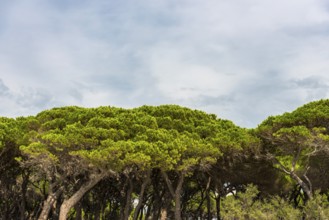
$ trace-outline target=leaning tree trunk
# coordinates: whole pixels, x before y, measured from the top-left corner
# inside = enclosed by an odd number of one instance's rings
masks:
[[[313,197],[312,187],[311,185],[309,186],[294,172],[290,172],[291,179],[292,177],[300,186],[306,194],[308,199],[312,199]]]
[[[304,178],[308,181],[309,185],[308,185],[295,173],[295,169],[297,161],[298,161],[301,150],[300,147],[292,162],[291,170],[290,171],[279,162],[276,158],[272,158],[274,161],[274,163],[278,164],[280,167],[279,171],[280,170],[286,174],[288,174],[293,180],[297,182],[306,194],[308,199],[312,199],[313,197],[312,188],[312,184],[311,182],[306,175],[306,173],[304,174]],[[307,170],[306,171],[307,173]]]
[[[174,211],[175,220],[180,220],[182,219],[181,214],[181,197],[182,187],[184,180],[184,172],[180,172],[178,181],[175,191],[172,184],[167,174],[168,173],[162,172],[162,174],[168,187],[170,193],[174,199],[175,204]]]
[[[59,220],[66,220],[67,218],[68,213],[72,207],[74,207],[88,191],[92,188],[105,177],[105,174],[103,173],[95,175],[91,175],[89,181],[85,183],[80,187],[78,191],[77,191],[68,199],[63,202],[60,208],[60,211]]]
[[[46,200],[43,205],[41,213],[38,218],[38,220],[47,220],[50,212],[54,204],[63,191],[63,186],[56,190],[56,191],[49,194]]]
[[[151,179],[150,178],[151,170],[149,170],[146,175],[146,177],[142,184],[141,189],[139,194],[138,203],[135,209],[134,215],[133,216],[133,220],[137,220],[138,218],[138,216],[140,212],[143,205],[144,196],[146,187],[149,183]]]

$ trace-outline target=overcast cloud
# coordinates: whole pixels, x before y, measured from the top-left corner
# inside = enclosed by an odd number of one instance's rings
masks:
[[[1,104],[0,115],[11,117],[34,114],[49,108],[68,105],[91,106],[109,105],[129,108],[144,105],[177,104],[217,114],[221,118],[229,119],[241,126],[254,127],[269,116],[284,113],[310,101],[329,97],[329,2],[325,0],[191,0],[92,0],[40,0],[18,1],[2,0],[0,4],[0,98]]]

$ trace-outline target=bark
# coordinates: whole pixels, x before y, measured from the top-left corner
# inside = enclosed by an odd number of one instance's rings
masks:
[[[146,215],[147,218],[144,219],[148,219],[157,220],[160,218],[161,212],[161,208],[163,205],[167,207],[168,205],[166,197],[166,190],[162,190],[162,191],[163,192],[159,193],[160,188],[159,190],[156,186],[152,186],[154,187],[155,194],[154,194],[151,202],[149,203]]]
[[[168,219],[168,215],[171,207],[172,197],[168,191],[164,190],[163,189],[163,193],[161,195],[161,204],[158,211],[156,220],[161,219]]]
[[[180,172],[178,181],[175,191],[173,185],[170,180],[167,174],[168,173],[162,172],[162,174],[168,187],[170,193],[174,199],[175,204],[174,211],[175,220],[180,220],[182,219],[181,214],[181,197],[182,187],[184,180],[184,172]]]
[[[138,216],[143,205],[144,196],[146,187],[149,183],[151,179],[150,180],[150,175],[151,171],[148,171],[147,175],[144,181],[143,181],[139,195],[138,202],[137,206],[136,206],[133,218],[133,220],[137,220],[138,218]]]
[[[161,172],[164,179],[166,183],[170,193],[172,197],[175,197],[175,191],[171,182],[166,172],[163,171]]]
[[[212,219],[211,214],[211,202],[209,192],[208,190],[206,195],[207,203],[207,220],[211,220]]]
[[[211,214],[211,206],[210,193],[210,189],[211,177],[209,177],[207,183],[206,187],[206,191],[207,207],[207,219],[210,220],[212,219]]]
[[[43,205],[41,213],[38,218],[38,220],[47,220],[50,212],[54,204],[57,200],[60,195],[61,195],[63,191],[63,187],[58,188],[55,192],[51,192],[48,196],[46,200]]]
[[[291,179],[292,177],[301,187],[306,194],[308,198],[308,199],[312,199],[313,198],[313,194],[312,191],[308,185],[294,172],[290,172]]]
[[[68,213],[72,207],[73,207],[80,201],[83,196],[99,182],[105,177],[105,174],[103,173],[99,174],[90,176],[89,181],[88,181],[81,186],[69,199],[64,200],[60,208],[60,211],[59,220],[66,220],[67,218]]]
[[[203,214],[202,206],[206,198],[207,197],[203,196],[203,192],[201,192],[201,202],[199,204],[197,210],[196,208],[196,212],[197,214],[198,212],[201,219]]]
[[[26,208],[26,195],[28,183],[29,174],[23,174],[22,177],[23,177],[22,188],[22,199],[20,207],[21,220],[25,220],[26,218],[25,216],[26,212],[25,214]]]
[[[221,220],[220,209],[220,195],[217,195],[215,200],[216,202],[216,210],[217,220]]]
[[[181,197],[182,187],[184,179],[184,175],[182,174],[180,174],[179,179],[175,192],[175,218],[176,220],[180,220],[182,219],[181,216]]]
[[[290,177],[298,183],[306,194],[308,199],[309,199],[313,198],[312,187],[310,180],[307,177],[305,173],[304,176],[309,183],[310,185],[309,187],[295,172],[296,161],[298,160],[299,154],[298,152],[297,156],[295,156],[292,162],[292,166],[290,171],[283,166],[278,160],[274,158],[274,162],[280,166],[280,170],[285,173],[289,175],[290,175]]]
[[[161,218],[159,219],[163,220],[166,220],[167,218],[167,208],[166,207],[162,209],[161,212]]]
[[[128,220],[130,212],[131,206],[131,201],[133,188],[132,181],[129,177],[127,177],[128,179],[128,190],[126,194],[126,199],[125,206],[123,214],[123,220]]]

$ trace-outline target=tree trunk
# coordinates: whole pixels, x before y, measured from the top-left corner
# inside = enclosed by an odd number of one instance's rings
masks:
[[[140,210],[139,220],[143,220],[144,218],[143,219],[144,213],[143,209]]]
[[[159,193],[159,189],[155,188],[155,192],[153,195],[153,197],[149,204],[147,210],[146,217],[145,219],[157,220],[160,218],[161,212],[161,208],[163,204],[162,198],[163,199],[166,192],[163,190],[160,195]],[[164,202],[166,206],[166,201],[164,198]]]
[[[56,191],[54,192],[49,194],[46,200],[43,205],[41,213],[38,218],[38,220],[47,220],[50,212],[54,204],[63,191],[63,188],[61,187]]]
[[[185,174],[181,173],[180,174],[177,186],[175,192],[175,220],[180,220],[182,219],[181,214],[181,197],[182,187],[184,179],[184,175]]]
[[[100,220],[101,218],[102,211],[102,207],[101,204],[99,204],[98,200],[93,211],[93,220]],[[95,196],[94,195],[93,200],[95,200],[98,198]]]
[[[90,176],[89,181],[83,184],[78,191],[77,191],[68,199],[64,200],[60,208],[60,211],[59,220],[66,220],[67,218],[68,213],[72,207],[74,207],[81,199],[85,194],[87,192],[92,188],[100,181],[105,177],[105,174],[103,173],[99,174]]]
[[[132,179],[131,181],[130,177],[126,177],[128,178],[128,190],[126,194],[126,199],[124,211],[123,216],[123,220],[128,220],[130,212],[131,206],[131,200],[133,188]]]
[[[143,205],[144,196],[146,187],[149,183],[151,179],[150,180],[150,175],[151,171],[149,171],[148,170],[147,175],[144,181],[143,181],[139,195],[138,202],[137,206],[136,206],[133,218],[133,220],[137,220],[138,219],[138,215]]]
[[[102,211],[98,210],[97,211],[94,215],[94,220],[100,220],[101,218],[101,212]]]
[[[80,203],[78,203],[75,207],[75,208],[76,213],[75,220],[82,220],[82,208]]]
[[[203,192],[201,188],[200,190],[201,196],[201,200],[199,204],[198,203],[198,208],[196,210],[197,216],[198,214],[201,220],[202,218],[203,212],[202,207],[204,202],[206,198],[204,195],[204,190]]]
[[[160,220],[166,220],[167,218],[167,207],[163,207],[165,208],[161,209],[161,215]]]
[[[20,208],[21,220],[25,220],[26,219],[25,215],[26,207],[26,195],[28,183],[29,178],[29,174],[27,174],[23,173],[22,176],[23,180],[22,185],[22,198]]]
[[[208,189],[206,194],[207,206],[207,220],[211,220],[212,219],[211,214],[211,202],[209,192],[209,191]]]
[[[301,187],[306,194],[308,198],[308,199],[312,199],[313,198],[313,194],[312,191],[308,185],[299,177],[297,175],[295,172],[290,172],[291,179],[292,177]]]
[[[217,220],[221,220],[220,209],[220,195],[216,195],[216,200],[215,198],[216,204],[216,210]]]
[[[154,213],[153,215],[151,215],[151,211],[152,207],[151,209],[151,203],[147,208],[146,214],[145,215],[145,219],[148,220],[153,220]]]
[[[292,166],[290,171],[285,167],[275,158],[273,158],[274,162],[280,166],[280,170],[286,174],[287,174],[300,185],[303,190],[306,194],[308,199],[311,199],[313,196],[311,183],[309,179],[307,177],[305,172],[304,176],[308,181],[310,185],[309,186],[295,173],[295,169],[296,163],[298,160],[300,152],[300,147],[297,155],[296,154],[292,163]]]
[[[170,193],[174,199],[175,204],[174,211],[175,215],[175,220],[181,220],[181,195],[182,187],[184,180],[184,172],[179,172],[179,179],[175,191],[172,184],[166,172],[162,172],[162,174],[168,187]]]
[[[206,187],[206,191],[207,207],[207,219],[210,220],[212,219],[211,212],[211,204],[210,195],[210,191],[211,177],[208,177],[208,179]]]

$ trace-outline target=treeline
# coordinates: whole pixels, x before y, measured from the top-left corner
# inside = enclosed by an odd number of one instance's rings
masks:
[[[231,121],[219,119],[215,115],[174,105],[167,105],[155,107],[145,106],[133,109],[126,109],[111,107],[86,108],[76,107],[63,107],[44,111],[35,116],[12,118],[0,118],[0,219],[37,219],[41,220],[52,219],[103,219],[123,220],[192,219],[329,219],[329,100],[320,100],[303,106],[290,113],[268,118],[255,129],[245,129],[234,125]]]

